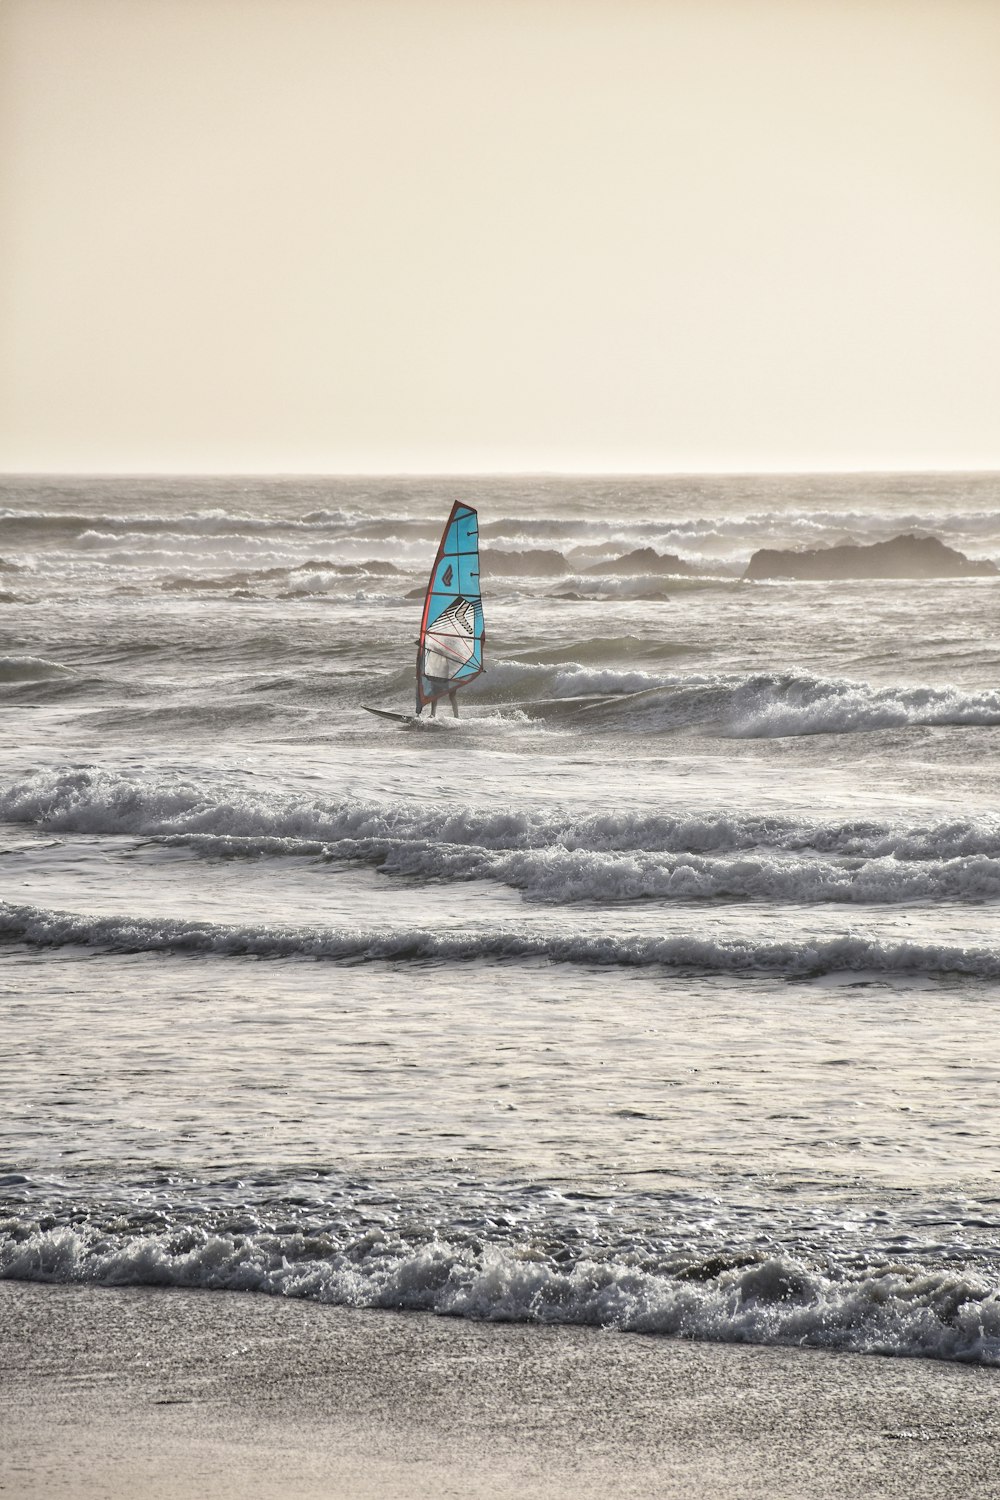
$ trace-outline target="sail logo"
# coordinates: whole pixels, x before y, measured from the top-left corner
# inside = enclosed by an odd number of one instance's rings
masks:
[[[445,587],[450,587],[453,581],[454,574],[452,565],[450,562],[441,577],[441,584]]]

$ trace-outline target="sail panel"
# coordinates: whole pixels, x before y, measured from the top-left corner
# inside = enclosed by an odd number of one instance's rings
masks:
[[[483,671],[484,624],[479,573],[478,516],[475,509],[456,501],[446,525],[429,580],[418,641],[416,680],[416,712],[474,678]]]

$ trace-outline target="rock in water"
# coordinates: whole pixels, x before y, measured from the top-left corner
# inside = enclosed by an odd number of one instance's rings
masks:
[[[484,549],[481,559],[481,568],[484,575],[495,576],[553,576],[564,575],[570,571],[570,565],[560,551],[550,549],[508,550]]]
[[[635,575],[659,573],[663,574],[690,575],[696,571],[691,564],[672,554],[662,554],[649,547],[634,550],[626,555],[588,567],[584,571],[589,574],[616,574]]]
[[[846,544],[811,550],[760,549],[752,555],[744,576],[748,580],[786,578],[804,580],[870,579],[906,579],[996,575],[998,566],[990,561],[973,561],[933,536],[921,537],[909,534],[871,545]]]

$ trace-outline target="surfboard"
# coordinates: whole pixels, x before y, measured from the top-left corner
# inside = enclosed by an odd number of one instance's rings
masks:
[[[412,723],[416,722],[417,715],[389,711],[376,708],[365,705],[361,705],[364,710],[372,714],[386,719],[403,723]]]
[[[420,716],[379,709],[366,705],[360,705],[364,710],[376,716],[394,723],[403,730],[435,733],[439,731],[447,732],[455,724],[455,720],[426,716]]]

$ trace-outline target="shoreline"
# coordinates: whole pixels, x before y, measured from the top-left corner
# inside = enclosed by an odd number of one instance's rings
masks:
[[[0,1495],[16,1500],[71,1496],[78,1500],[189,1500],[210,1494],[217,1500],[419,1500],[453,1496],[494,1500],[737,1496],[789,1500],[870,1496],[955,1500],[994,1482],[1000,1428],[998,1371],[977,1366],[759,1346],[691,1342],[581,1328],[469,1322],[416,1313],[361,1310],[240,1293],[6,1282],[0,1285]]]

